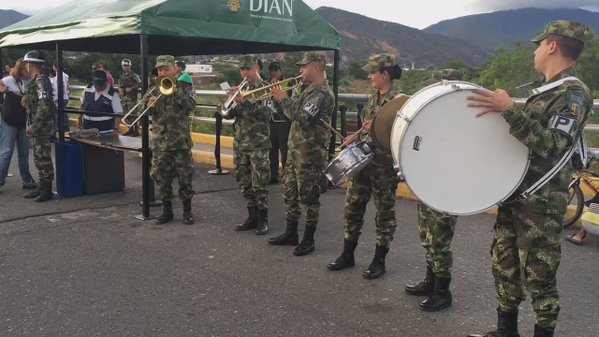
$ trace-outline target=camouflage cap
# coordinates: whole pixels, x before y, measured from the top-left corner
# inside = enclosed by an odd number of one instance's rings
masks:
[[[396,65],[396,63],[393,55],[386,53],[382,53],[380,54],[376,54],[370,57],[368,63],[361,69],[370,73],[375,72],[382,68],[387,67],[392,67]]]
[[[295,65],[302,66],[315,62],[319,63],[324,67],[326,64],[326,56],[315,52],[309,52],[305,53],[303,59],[299,62]]]
[[[170,55],[158,55],[156,59],[156,63],[155,68],[164,67],[174,66],[175,64],[175,60],[174,56]]]
[[[242,68],[251,68],[257,65],[257,60],[256,56],[252,55],[244,55],[240,57],[239,62],[239,67]]]
[[[532,38],[531,42],[535,43],[539,43],[550,35],[557,35],[575,39],[585,43],[587,39],[591,36],[591,31],[589,27],[583,24],[577,22],[561,20],[557,20],[549,23],[545,27],[542,33]]]
[[[433,75],[434,78],[448,80],[463,80],[463,75],[462,71],[455,69],[447,68],[449,69],[446,69],[436,70]]]

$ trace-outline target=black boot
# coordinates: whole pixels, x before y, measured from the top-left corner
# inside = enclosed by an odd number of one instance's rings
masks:
[[[247,207],[248,211],[248,217],[243,224],[235,226],[235,230],[238,231],[244,231],[252,229],[254,229],[258,226],[257,217],[257,207],[255,206],[249,206]]]
[[[449,285],[452,278],[443,278],[435,276],[434,279],[434,287],[433,291],[428,298],[424,300],[420,303],[420,307],[425,311],[438,311],[450,307],[452,304],[452,296],[449,290]]]
[[[385,258],[387,253],[389,249],[386,247],[376,245],[374,258],[373,259],[367,270],[363,272],[363,278],[368,279],[375,279],[381,276],[386,272],[385,263]]]
[[[37,198],[40,194],[41,191],[43,187],[43,181],[40,181],[36,189],[35,189],[28,193],[24,195],[24,198]]]
[[[297,256],[303,256],[312,253],[315,249],[314,235],[316,228],[316,224],[305,224],[304,234],[302,240],[296,247],[293,251],[293,254]]]
[[[256,235],[263,235],[267,234],[269,230],[268,219],[268,209],[264,208],[266,209],[258,209],[257,214],[257,227],[255,231]]]
[[[504,312],[498,309],[498,320],[497,327],[496,331],[492,331],[485,334],[471,334],[467,337],[520,337],[518,330],[518,312]],[[536,325],[535,328],[535,336],[537,336],[536,333]]]
[[[554,335],[554,329],[547,329],[543,328],[538,325],[535,324],[534,329],[534,337],[553,337]]]
[[[44,181],[40,183],[41,187],[41,189],[38,196],[34,199],[37,202],[42,202],[47,201],[53,199],[52,185],[52,181]]]
[[[430,265],[427,268],[427,272],[424,280],[419,283],[415,285],[407,285],[405,288],[406,293],[410,295],[423,296],[432,294],[435,282],[433,271]]]
[[[163,211],[161,215],[156,218],[155,223],[155,224],[160,225],[167,223],[173,220],[174,216],[172,208],[172,202],[169,200],[163,200]]]
[[[342,254],[333,262],[329,263],[327,266],[328,270],[335,271],[342,270],[347,268],[355,266],[354,251],[357,246],[358,242],[345,239],[344,242],[344,246]]]
[[[297,231],[298,225],[298,220],[289,220],[288,218],[286,229],[284,233],[278,236],[274,237],[268,239],[269,244],[276,245],[298,245],[298,235]]]
[[[195,224],[195,220],[192,213],[191,206],[191,199],[189,199],[183,201],[183,220],[184,224],[189,225]]]

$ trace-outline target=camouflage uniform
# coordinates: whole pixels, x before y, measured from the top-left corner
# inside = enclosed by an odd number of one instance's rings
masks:
[[[562,224],[568,202],[568,185],[571,179],[572,167],[568,165],[542,188],[526,200],[517,199],[500,207],[494,229],[495,235],[492,248],[493,268],[500,309],[505,312],[514,312],[525,296],[522,286],[525,285],[531,293],[533,308],[537,317],[537,324],[544,328],[554,328],[559,311],[558,294],[556,275],[561,253],[560,243]],[[503,114],[510,127],[510,133],[531,149],[532,155],[529,169],[521,185],[514,194],[515,198],[528,188],[550,170],[571,146],[573,141],[580,135],[591,111],[593,102],[591,95],[587,87],[580,81],[567,81],[557,87],[530,97],[522,109],[511,109]],[[549,82],[568,76],[567,71],[558,75]],[[560,128],[561,123],[567,123],[570,128],[567,132]]]
[[[235,118],[234,127],[234,161],[236,169],[236,178],[241,188],[244,197],[248,203],[248,207],[256,207],[260,209],[268,209],[268,184],[270,180],[270,161],[269,157],[270,141],[270,134],[269,123],[271,116],[271,110],[260,102],[247,97],[244,102],[232,109],[227,118]],[[249,86],[248,91],[263,86],[262,80],[258,79],[255,84]],[[255,62],[250,62],[255,66]]]
[[[451,273],[453,260],[450,246],[454,233],[457,220],[457,216],[450,215],[430,208],[421,202],[418,202],[419,235],[423,246],[426,252],[425,255],[427,265],[431,267],[434,275],[444,278],[451,278]],[[433,79],[426,84],[429,85],[440,80],[463,80],[463,75],[461,71],[454,69],[444,69],[433,72]]]
[[[171,95],[164,95],[157,100],[155,107],[149,109],[153,119],[152,139],[152,160],[151,177],[156,183],[163,200],[171,201],[173,196],[172,187],[172,181],[177,175],[179,184],[179,196],[182,201],[189,200],[194,196],[192,182],[194,171],[191,152],[192,145],[189,116],[195,107],[195,103],[181,86],[177,86],[175,93]],[[150,88],[141,101],[139,108],[141,113],[146,106],[149,99],[153,94]]]
[[[131,92],[124,95],[123,96],[121,92],[121,102],[123,109],[123,111],[128,112],[134,107],[137,102],[137,92],[141,85],[141,80],[138,74],[132,71],[128,73],[123,72],[120,77],[118,81],[119,88],[124,89],[130,88],[133,90]]]
[[[376,155],[368,165],[349,180],[346,193],[344,213],[345,219],[345,228],[344,239],[352,241],[358,241],[364,221],[363,219],[367,204],[372,193],[376,208],[375,222],[376,226],[376,246],[389,247],[396,227],[395,212],[395,194],[399,179],[393,165],[391,150],[375,146],[368,132],[362,132],[359,139],[366,142]],[[391,100],[400,92],[392,87],[389,92],[382,94],[378,91],[372,95],[364,109],[365,113],[364,121],[372,120],[382,106]],[[393,62],[387,66],[392,66],[396,63]]]
[[[32,114],[33,118],[31,128],[33,132],[32,139],[32,144],[35,165],[38,170],[40,186],[45,182],[51,184],[54,178],[54,172],[51,154],[51,146],[49,142],[49,138],[53,131],[53,122],[56,109],[52,99],[52,85],[49,78],[45,75],[37,74],[27,89],[26,97],[28,112]]]
[[[288,145],[288,154],[284,177],[284,195],[286,218],[291,221],[298,221],[301,214],[300,203],[305,205],[307,209],[305,218],[307,226],[317,226],[320,204],[319,200],[320,194],[320,188],[319,179],[328,157],[327,145],[330,138],[330,131],[324,126],[320,120],[329,123],[334,109],[334,95],[327,83],[322,85],[311,85],[293,99],[286,98],[281,102],[285,114],[291,121]],[[305,110],[311,107],[317,107],[317,113],[312,119]]]

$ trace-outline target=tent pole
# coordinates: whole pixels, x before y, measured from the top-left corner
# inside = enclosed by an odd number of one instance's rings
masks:
[[[331,124],[333,128],[337,128],[337,121],[338,99],[338,92],[339,72],[340,54],[339,50],[335,50],[334,53],[333,86],[333,90],[335,101],[333,114]],[[334,156],[336,144],[336,135],[332,134],[329,150],[329,155],[330,159]]]
[[[58,41],[56,44],[56,60],[57,70],[56,74],[57,78],[57,97],[56,97],[58,109],[58,118],[59,140],[60,142],[64,142],[64,131],[66,127],[64,124],[64,118],[65,114],[64,111],[65,105],[63,101],[64,94],[63,69],[63,49]]]
[[[150,165],[149,132],[148,114],[145,114],[142,118],[142,155],[143,153],[142,161],[142,187],[143,219],[146,220],[150,218],[150,183],[151,185],[150,176]],[[140,37],[140,52],[142,80],[142,94],[146,93],[148,86],[148,36],[143,33]]]

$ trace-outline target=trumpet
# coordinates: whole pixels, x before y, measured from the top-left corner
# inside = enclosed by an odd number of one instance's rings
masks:
[[[155,79],[154,86],[150,92],[152,95],[157,87],[160,94],[156,98],[157,101],[162,95],[168,96],[173,94],[176,92],[177,84],[176,79],[172,77],[164,75],[160,75]],[[135,105],[127,114],[122,117],[122,123],[128,127],[131,127],[137,123],[143,116],[152,106],[148,106],[144,111],[140,113],[134,121],[129,124],[126,122],[126,118],[131,115],[132,115],[141,102],[141,101]]]
[[[228,116],[231,109],[235,108],[238,104],[233,100],[238,96],[242,93],[242,92],[249,84],[249,83],[246,76],[242,81],[237,87],[235,93],[228,97],[228,98],[223,105],[218,111],[223,117],[227,117]]]
[[[277,87],[283,87],[283,90],[291,90],[301,86],[302,82],[302,75],[298,75],[300,76],[285,79],[251,90],[245,90],[249,84],[246,77],[239,85],[236,92],[231,96],[227,100],[219,110],[219,113],[224,117],[228,116],[230,110],[237,106],[237,103],[233,102],[235,97],[240,96],[244,98],[248,97],[254,100],[264,100],[272,97],[272,88]]]

